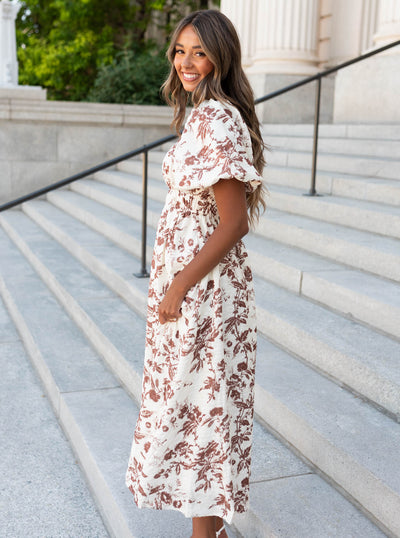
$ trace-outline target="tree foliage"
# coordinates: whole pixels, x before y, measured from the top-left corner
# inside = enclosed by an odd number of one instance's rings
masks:
[[[160,86],[168,74],[169,66],[165,56],[165,49],[159,51],[134,51],[130,50],[119,53],[111,64],[103,66],[99,71],[93,86],[89,92],[87,100],[97,102],[136,104],[150,104],[157,105],[164,104],[160,95]]]
[[[189,10],[207,7],[207,1],[195,0],[24,0],[17,19],[17,38],[19,69],[19,83],[47,87],[49,99],[78,100],[97,100],[105,102],[143,102],[160,103],[158,92],[167,67],[163,52],[173,24]],[[157,28],[157,45],[148,38],[149,26]]]

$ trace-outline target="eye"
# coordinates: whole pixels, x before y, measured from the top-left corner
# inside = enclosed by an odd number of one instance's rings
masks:
[[[201,57],[205,57],[207,55],[203,52],[197,52],[196,55]]]
[[[175,49],[175,54],[180,54],[182,53],[183,55],[184,51],[181,49]]]

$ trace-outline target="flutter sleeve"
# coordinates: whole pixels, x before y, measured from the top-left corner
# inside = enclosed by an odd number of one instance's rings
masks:
[[[222,179],[234,178],[246,183],[247,192],[252,192],[262,181],[262,177],[252,164],[252,150],[251,141],[247,126],[242,119],[238,110],[231,106],[227,106],[216,101],[207,101],[193,111],[184,132],[181,147],[182,153],[179,160],[181,168],[177,175],[179,188],[185,190],[210,187]]]

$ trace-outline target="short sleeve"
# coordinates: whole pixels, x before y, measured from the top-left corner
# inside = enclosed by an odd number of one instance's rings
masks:
[[[228,179],[233,178],[246,183],[247,192],[252,192],[262,182],[262,178],[252,163],[252,149],[250,135],[247,127],[238,110],[232,106],[228,106],[217,101],[211,100],[203,102],[198,108],[193,110],[183,133],[179,158],[181,170],[175,170],[176,183],[179,189],[186,190],[210,187],[221,179]]]

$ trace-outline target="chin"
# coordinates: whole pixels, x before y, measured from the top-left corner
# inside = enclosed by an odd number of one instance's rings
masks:
[[[196,84],[189,84],[185,81],[181,80],[182,85],[185,90],[185,91],[190,92],[194,91],[198,85],[198,81]]]

